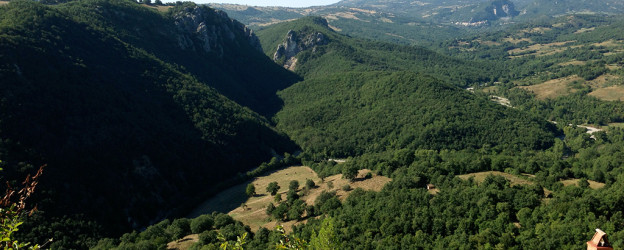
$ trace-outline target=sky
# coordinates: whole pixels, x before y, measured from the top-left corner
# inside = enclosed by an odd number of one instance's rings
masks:
[[[226,3],[246,5],[255,6],[273,6],[296,7],[301,7],[318,6],[327,5],[339,2],[339,0],[190,0],[196,3]],[[163,2],[176,2],[172,0],[170,0],[163,0]]]

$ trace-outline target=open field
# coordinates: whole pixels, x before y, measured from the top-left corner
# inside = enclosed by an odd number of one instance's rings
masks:
[[[588,94],[590,95],[603,100],[612,101],[624,100],[624,86],[618,85],[620,86],[611,86],[603,88],[600,88],[595,90]]]
[[[511,58],[521,57],[529,55],[542,56],[551,55],[563,51],[568,48],[564,45],[575,41],[568,41],[564,42],[557,42],[545,44],[534,44],[529,46],[525,48],[518,48],[510,50],[508,52]]]
[[[584,65],[588,62],[584,61],[572,60],[571,61],[559,63],[558,65],[563,66],[570,66],[568,65],[580,66]]]
[[[624,128],[624,123],[610,123],[609,122],[608,127],[611,127]]]
[[[252,181],[235,186],[220,193],[204,203],[189,216],[194,217],[214,211],[227,213],[235,219],[240,221],[249,226],[253,231],[257,230],[261,227],[272,229],[277,225],[277,221],[271,221],[266,213],[266,208],[268,204],[274,202],[274,197],[266,192],[266,188],[270,182],[276,181],[281,188],[278,193],[282,195],[282,199],[285,200],[289,184],[291,180],[296,180],[300,183],[301,191],[307,179],[313,180],[318,185],[300,198],[309,205],[313,205],[316,198],[324,191],[336,191],[336,195],[343,201],[353,189],[359,188],[377,191],[381,190],[392,179],[382,176],[374,176],[368,180],[363,178],[371,170],[360,170],[355,181],[350,183],[348,180],[343,179],[341,174],[329,176],[323,182],[310,167],[298,166],[276,171],[266,176],[259,177]],[[245,188],[249,183],[253,183],[256,188],[256,196],[249,198],[245,194]],[[287,231],[291,229],[293,225],[307,222],[305,220],[297,221],[279,222]],[[341,188],[346,185],[350,185],[351,191],[345,191]]]
[[[5,5],[9,3],[8,1],[0,1],[0,6],[3,5]]]
[[[581,28],[578,30],[573,33],[575,34],[583,33],[585,32],[595,30],[595,27],[590,27],[592,28]]]
[[[509,42],[515,44],[517,44],[521,42],[527,42],[532,43],[533,41],[529,38],[518,38],[518,39],[511,37],[507,37],[502,40],[505,42]]]
[[[588,180],[589,184],[589,187],[592,189],[598,189],[603,187],[606,185],[603,183],[597,182],[592,180]],[[559,181],[565,186],[576,185],[578,186],[579,179],[567,179],[569,180],[565,180]]]
[[[529,180],[513,175],[508,173],[497,171],[483,171],[485,172],[480,172],[461,175],[457,176],[460,178],[464,180],[466,180],[470,178],[470,177],[474,177],[474,180],[478,183],[480,183],[484,181],[486,177],[490,175],[501,176],[509,180],[511,185],[528,185],[533,184],[533,182]]]
[[[457,176],[465,181],[471,177],[473,177],[476,182],[480,183],[484,181],[486,177],[490,175],[501,176],[509,180],[511,186],[518,185],[530,185],[535,183],[529,179],[536,177],[534,175],[528,174],[521,174],[527,178],[521,177],[507,173],[498,171],[483,171],[485,172],[480,172],[461,175]],[[549,197],[553,192],[543,187],[545,197]],[[549,198],[543,198],[543,202],[547,202]]]
[[[173,7],[171,6],[155,5],[149,5],[141,4],[145,7],[158,10],[160,12],[165,12],[171,8]]]
[[[197,234],[192,234],[187,236],[186,236],[181,239],[171,242],[170,241],[167,245],[167,249],[170,250],[181,250],[188,249],[194,244],[199,241],[199,235]]]
[[[581,77],[575,75],[571,76],[550,80],[543,83],[529,86],[525,86],[517,87],[534,92],[536,94],[536,98],[543,100],[549,98],[553,98],[570,94],[573,90],[569,88],[569,84],[575,81],[584,81]]]

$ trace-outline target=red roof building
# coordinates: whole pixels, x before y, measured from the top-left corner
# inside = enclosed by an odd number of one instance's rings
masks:
[[[596,232],[591,240],[587,242],[587,250],[612,250],[613,248],[609,243],[605,232],[599,229],[596,229]]]

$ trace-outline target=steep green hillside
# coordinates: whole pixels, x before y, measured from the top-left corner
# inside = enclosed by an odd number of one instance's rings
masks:
[[[464,90],[450,86],[430,77],[406,72],[389,73],[385,72],[368,72],[366,73],[348,73],[336,74],[304,81],[282,91],[280,95],[285,100],[285,108],[276,115],[278,127],[284,130],[305,149],[313,153],[342,157],[389,150],[425,148],[430,149],[454,149],[492,147],[511,149],[546,148],[553,143],[553,132],[549,131],[547,123],[531,116],[502,106]]]
[[[346,156],[406,148],[452,149],[489,147],[508,148],[545,148],[552,144],[553,130],[547,123],[531,116],[496,104],[487,100],[487,96],[477,96],[469,92],[451,85],[462,86],[479,85],[497,80],[496,65],[484,63],[470,63],[444,56],[426,49],[387,44],[346,37],[329,30],[323,18],[305,18],[297,21],[278,24],[258,32],[266,52],[278,62],[304,76],[305,80],[279,92],[285,103],[284,108],[274,118],[279,128],[283,130],[305,149],[311,153],[329,156]]]
[[[294,151],[295,146],[288,138],[276,132],[265,118],[225,97],[209,85],[222,89],[231,84],[232,89],[249,88],[240,98],[253,94],[257,101],[264,98],[264,93],[254,93],[254,88],[276,89],[297,77],[272,64],[247,41],[244,28],[221,13],[191,5],[180,6],[167,16],[151,11],[131,1],[77,1],[65,5],[47,6],[29,1],[14,1],[0,8],[0,134],[4,149],[1,155],[7,178],[28,170],[22,161],[35,165],[48,164],[40,186],[44,193],[38,207],[52,217],[79,213],[101,222],[108,233],[120,233],[131,227],[140,227],[194,203],[213,185],[270,159],[272,152]],[[200,17],[218,23],[209,41],[212,51],[199,50],[198,44],[206,45],[200,36],[175,27],[176,15],[192,15],[202,10]],[[208,72],[197,76],[181,65],[173,54],[178,53],[196,53]],[[259,81],[243,81],[254,78],[253,66],[239,62],[248,58],[269,63],[254,70],[271,69],[255,76]],[[184,49],[161,38],[167,34],[189,39]],[[43,231],[31,231],[40,238],[58,237]],[[243,58],[228,59],[245,53],[253,54]],[[250,75],[238,75],[237,69]],[[28,158],[17,156],[25,151]],[[173,51],[164,52],[166,46]],[[238,54],[230,55],[236,49]]]

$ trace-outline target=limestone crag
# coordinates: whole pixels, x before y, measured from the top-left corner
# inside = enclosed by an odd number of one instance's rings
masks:
[[[323,34],[319,32],[315,32],[308,34],[297,34],[294,30],[289,30],[282,44],[278,45],[277,49],[273,56],[273,60],[277,62],[281,61],[283,58],[283,66],[291,71],[295,69],[297,60],[296,55],[305,50],[311,49],[313,53],[316,52],[317,46],[326,45],[328,41],[327,37]]]
[[[239,22],[229,18],[225,12],[208,8],[203,6],[196,6],[194,7],[188,7],[179,12],[174,15],[174,22],[180,32],[177,38],[178,46],[183,49],[188,49],[196,51],[214,52],[221,57],[223,56],[223,43],[239,45],[239,40],[246,42],[258,51],[262,51],[259,39],[255,35],[252,30]]]

